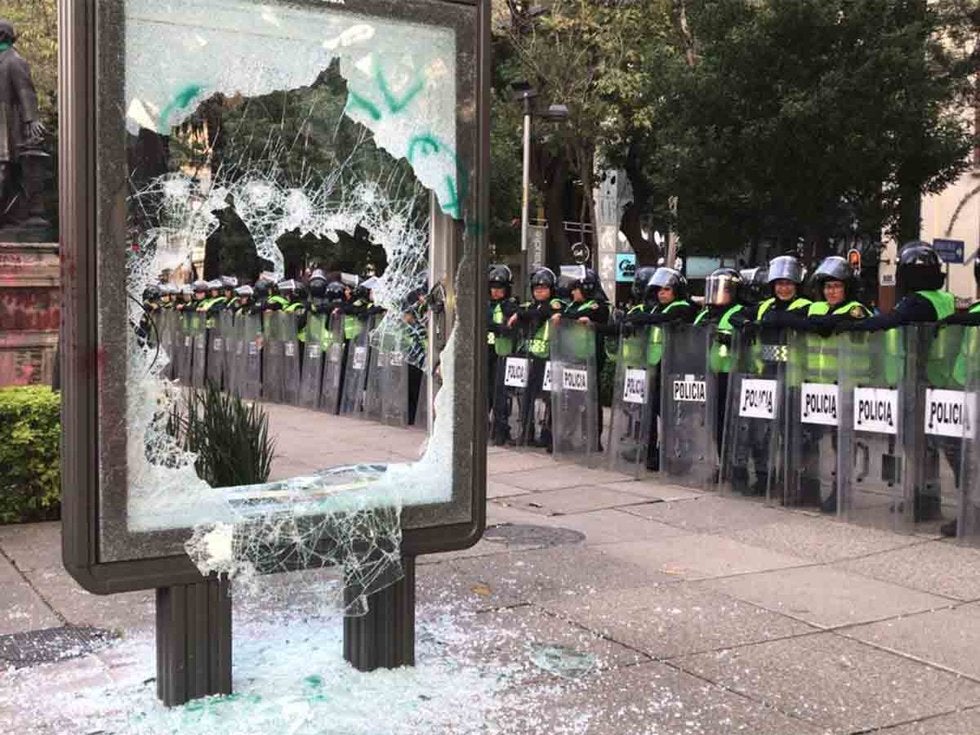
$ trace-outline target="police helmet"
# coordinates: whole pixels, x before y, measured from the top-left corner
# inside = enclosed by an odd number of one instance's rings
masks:
[[[327,277],[321,269],[314,270],[309,280],[309,293],[314,298],[324,298],[328,282]]]
[[[750,305],[759,303],[766,298],[768,290],[768,272],[766,267],[756,267],[740,270],[741,282],[741,292],[739,297],[742,302]]]
[[[792,255],[784,255],[771,259],[768,270],[768,282],[771,286],[778,280],[788,280],[798,285],[803,283],[805,275],[803,267],[797,257]]]
[[[244,285],[238,287],[234,289],[234,293],[236,297],[241,298],[248,299],[252,297],[254,293],[254,291],[252,287],[248,285]]]
[[[500,288],[509,289],[513,283],[513,276],[509,267],[505,265],[494,265],[490,267],[488,277],[489,286],[492,288]]]
[[[254,287],[254,296],[258,299],[266,299],[274,293],[275,283],[267,278],[260,278],[256,283]]]
[[[224,285],[221,279],[213,279],[207,282],[208,290],[219,291],[224,289]]]
[[[293,279],[288,279],[279,282],[277,285],[278,292],[290,299],[296,292],[297,288],[297,282]]]
[[[586,300],[602,297],[602,291],[599,282],[598,275],[592,269],[586,268],[581,276],[573,281],[570,286],[570,291],[577,289],[581,291]]]
[[[227,290],[232,290],[239,286],[239,281],[237,277],[229,276],[221,276],[219,279],[221,283],[223,288]]]
[[[169,283],[163,283],[159,284],[160,294],[162,298],[171,298],[179,294],[179,288]]]
[[[823,287],[829,281],[839,281],[843,283],[848,298],[853,298],[856,285],[856,279],[854,271],[846,259],[840,256],[829,256],[822,261],[811,277],[810,281],[813,294],[818,300],[823,300]]]
[[[151,302],[158,301],[162,294],[162,288],[157,284],[148,284],[143,291],[143,302]]]
[[[731,268],[718,268],[707,277],[705,287],[705,304],[711,306],[734,305],[739,298],[743,280],[739,272]]]
[[[942,269],[943,262],[932,246],[922,241],[912,241],[904,244],[898,257],[897,276],[897,286],[900,294],[904,295],[911,292],[926,290],[935,290],[943,287],[945,279]]]
[[[346,286],[340,281],[333,281],[326,286],[325,291],[325,298],[329,301],[344,301],[346,294]]]
[[[683,299],[687,297],[688,285],[686,278],[682,273],[673,268],[659,267],[656,271],[648,283],[645,296],[647,300],[654,300],[660,289],[665,288],[670,288],[674,291],[675,299]]]
[[[634,280],[631,289],[631,294],[634,301],[638,302],[643,299],[647,286],[657,269],[656,267],[650,266],[638,267],[635,273]]]
[[[206,293],[209,288],[209,282],[202,279],[200,279],[193,282],[192,286],[191,286],[193,293]]]
[[[557,284],[557,276],[550,268],[544,267],[540,267],[533,272],[530,279],[530,286],[532,290],[536,287],[541,286],[545,286],[553,291]]]

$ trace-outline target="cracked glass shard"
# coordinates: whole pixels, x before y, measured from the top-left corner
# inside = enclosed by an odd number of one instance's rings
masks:
[[[446,216],[461,218],[457,141],[456,37],[452,30],[333,9],[243,0],[125,0],[125,113],[129,161],[128,238],[125,247],[129,301],[127,428],[128,527],[132,531],[193,529],[185,548],[202,572],[219,572],[246,582],[260,573],[337,565],[348,584],[347,611],[363,610],[363,596],[398,578],[402,507],[448,501],[452,491],[453,405],[453,340],[430,345],[430,294],[454,288],[429,276],[430,196]],[[315,265],[338,272],[346,267],[342,254],[366,247],[383,263],[370,295],[384,313],[371,325],[368,343],[375,353],[396,352],[406,365],[398,381],[375,386],[407,416],[412,369],[436,384],[430,434],[363,421],[353,427],[327,412],[262,401],[255,402],[277,446],[270,479],[241,486],[212,487],[197,470],[199,457],[173,431],[174,416],[187,411],[189,386],[176,375],[175,347],[160,337],[162,320],[148,319],[141,299],[146,287],[163,279],[176,283],[201,276],[191,265],[245,278],[263,272],[276,279],[300,277]],[[297,263],[290,249],[314,242],[318,261]],[[261,338],[267,347],[273,342],[267,327]]]

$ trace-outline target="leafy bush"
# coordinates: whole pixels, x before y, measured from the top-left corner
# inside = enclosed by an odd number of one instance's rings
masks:
[[[60,397],[47,386],[29,386],[0,389],[0,524],[25,521],[54,520],[60,517]]]
[[[228,487],[264,483],[270,475],[275,446],[268,433],[268,417],[257,404],[248,404],[237,397],[226,394],[212,386],[200,390],[191,391],[183,410],[177,406],[169,418],[168,431],[179,440],[183,448],[198,455],[195,469],[200,477],[214,487]]]

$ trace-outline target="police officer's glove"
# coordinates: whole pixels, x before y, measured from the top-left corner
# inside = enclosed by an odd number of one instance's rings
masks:
[[[731,334],[726,332],[717,332],[715,336],[715,342],[722,346],[731,347],[733,340]]]
[[[625,321],[620,326],[621,332],[621,336],[625,338],[629,338],[634,336],[637,332],[637,328],[635,324],[631,322]]]
[[[753,339],[757,337],[760,330],[760,326],[757,322],[751,321],[746,321],[740,328],[741,334],[747,339]]]

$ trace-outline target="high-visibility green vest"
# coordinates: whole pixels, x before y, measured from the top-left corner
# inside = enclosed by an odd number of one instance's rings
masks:
[[[957,385],[965,387],[969,378],[968,371],[969,360],[974,360],[974,370],[977,370],[976,360],[980,360],[980,327],[972,326],[964,326],[960,349],[956,359],[953,371],[953,379]],[[974,314],[980,314],[980,301],[970,306],[969,313]]]
[[[730,373],[732,356],[730,346],[721,343],[715,339],[712,344],[709,353],[709,368],[716,373]],[[732,335],[734,331],[731,322],[732,317],[744,308],[740,305],[734,305],[723,314],[716,327],[716,334]],[[699,313],[694,322],[695,326],[701,325],[710,313],[707,307]]]
[[[664,340],[663,327],[660,325],[651,325],[649,331],[647,349],[647,364],[652,367],[659,365],[662,361],[664,345]],[[652,313],[666,314],[677,307],[690,306],[690,302],[678,299]]]
[[[548,359],[550,355],[550,318],[545,320],[532,337],[526,340],[525,345],[527,352],[533,357],[544,359]],[[556,313],[564,308],[564,303],[558,299],[551,299],[549,303]],[[529,308],[534,304],[528,303],[524,308]]]
[[[276,304],[280,306],[281,310],[285,310],[291,303],[285,298],[278,294],[271,296],[267,299],[267,303]]]
[[[941,329],[932,341],[930,345],[926,366],[926,373],[928,381],[933,387],[942,388],[950,386],[954,380],[953,373],[955,366],[956,356],[961,346],[957,330]],[[955,313],[955,297],[947,291],[919,291],[918,294],[928,300],[935,310],[937,321],[943,321]]]
[[[498,336],[494,331],[488,331],[487,335],[488,341],[488,346],[493,346],[497,356],[506,356],[513,353],[513,339],[509,336]],[[492,316],[492,322],[496,325],[501,325],[505,324],[504,313],[502,306],[503,302],[498,302],[494,304]]]
[[[836,382],[839,377],[838,352],[839,340],[835,337],[826,338],[808,332],[805,339],[806,347],[806,369],[807,379],[813,382],[828,383]],[[839,315],[850,315],[855,318],[866,318],[871,314],[867,307],[856,301],[848,302],[836,308],[831,312],[829,303],[825,301],[812,303],[808,311],[808,316]],[[866,350],[857,349],[855,353],[849,356],[849,369],[864,376],[870,369],[870,357]]]
[[[763,358],[763,344],[757,339],[750,349],[750,359],[757,373],[761,375],[765,369],[765,362]],[[761,321],[764,316],[775,304],[777,300],[775,297],[770,297],[758,305],[756,317],[756,321]],[[812,302],[808,299],[799,297],[793,300],[787,308],[788,311],[796,311],[810,306]],[[800,364],[800,355],[788,355],[787,359],[790,366]],[[792,384],[799,383],[798,368],[790,378]]]
[[[208,329],[212,329],[217,325],[213,315],[209,313],[215,305],[226,302],[226,298],[222,296],[217,297],[210,297],[201,301],[196,310],[199,313],[204,315],[204,326]]]
[[[770,297],[758,305],[756,320],[761,321],[765,314],[775,305],[776,297]],[[805,307],[809,307],[812,303],[809,299],[798,297],[787,308],[788,311],[795,311]]]

